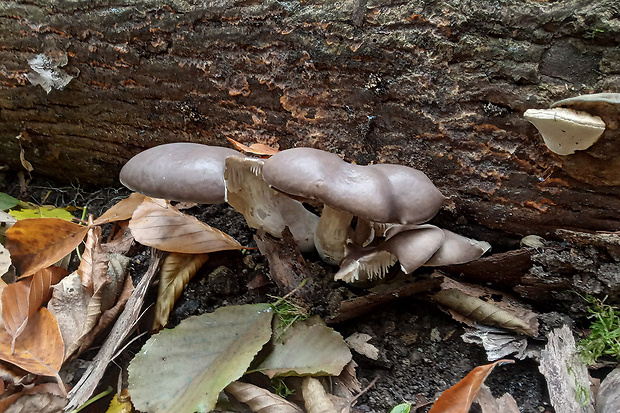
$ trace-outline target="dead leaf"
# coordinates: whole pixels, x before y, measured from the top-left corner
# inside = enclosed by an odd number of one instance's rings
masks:
[[[467,294],[459,289],[453,288],[449,288],[438,292],[432,295],[432,300],[444,306],[477,322],[501,327],[522,334],[533,336],[535,332],[530,325],[512,313],[500,308],[495,304]]]
[[[57,377],[64,358],[64,345],[57,321],[47,308],[41,307],[30,319],[25,329],[15,341],[15,350],[13,354],[11,350],[13,340],[10,334],[4,330],[0,331],[0,359],[14,364],[34,374]]]
[[[428,413],[465,413],[469,412],[470,407],[484,381],[488,376],[496,365],[503,363],[514,363],[514,360],[499,360],[493,363],[481,366],[475,368],[459,382],[450,388],[444,391],[437,401],[432,406]]]
[[[158,294],[155,309],[155,315],[152,330],[156,332],[166,326],[170,312],[172,311],[174,304],[181,294],[185,286],[208,259],[208,254],[193,254],[171,253],[165,258],[160,271],[160,276]]]
[[[372,339],[372,336],[364,333],[354,333],[344,340],[350,348],[358,353],[363,355],[373,360],[378,360],[379,352],[378,348],[368,342]]]
[[[69,357],[81,343],[79,339],[82,334],[86,317],[86,312],[90,296],[83,287],[80,276],[75,272],[66,277],[53,287],[53,294],[51,299],[48,304],[48,308],[56,318],[66,347],[65,356],[65,360]]]
[[[520,413],[520,410],[514,398],[508,392],[499,398],[494,398],[490,390],[486,385],[482,385],[475,399],[481,407],[482,413]]]
[[[0,245],[0,276],[4,275],[9,269],[11,266],[11,260],[10,253],[1,243]]]
[[[231,237],[223,232],[211,227],[195,218],[182,213],[168,203],[161,200],[146,199],[135,211],[129,225],[130,230],[137,241],[144,245],[151,246],[164,251],[194,254],[198,254],[226,250],[244,249],[245,248]]]
[[[15,411],[11,406],[15,405],[16,408],[22,409],[27,399],[21,400],[20,398],[27,395],[44,394],[54,395],[59,397],[59,399],[64,400],[66,405],[65,390],[60,388],[57,383],[45,383],[26,388],[22,391],[13,394],[5,398],[0,401],[0,412]],[[25,413],[34,412],[40,413],[40,410],[17,410]],[[64,404],[61,407],[60,404],[55,412],[60,412]]]
[[[33,394],[29,394],[23,395],[14,402],[6,411],[6,413],[29,413],[33,412],[42,413],[57,413],[61,412],[68,402],[66,398],[48,393],[37,393]]]
[[[49,267],[39,271],[30,277],[20,280],[12,284],[6,286],[2,291],[2,317],[6,331],[9,334],[13,337],[13,343],[25,329],[31,317],[36,314],[42,304],[48,301],[51,296],[51,286],[57,283],[67,275],[67,271],[58,267]]]
[[[234,146],[237,150],[262,156],[270,156],[275,154],[279,152],[279,150],[271,147],[267,145],[259,143],[254,143],[249,146],[247,146],[231,138],[227,138]]]
[[[129,197],[122,200],[113,206],[93,222],[96,225],[125,220],[129,220],[137,207],[147,198],[145,195],[138,193],[132,193]]]
[[[36,218],[20,220],[6,231],[7,241],[7,248],[10,252],[14,264],[22,276],[26,276],[48,267],[74,250],[81,242],[88,231],[87,227],[56,218]]]
[[[130,276],[125,276],[125,283],[121,294],[113,307],[110,308],[103,311],[98,319],[97,323],[85,336],[81,337],[79,344],[80,347],[77,354],[79,354],[86,350],[93,342],[97,335],[107,328],[124,308],[127,302],[131,296],[134,290],[133,282]]]
[[[271,342],[273,349],[257,368],[259,370],[270,378],[277,376],[322,375],[330,375],[337,376],[352,358],[351,352],[340,334],[332,329],[327,327],[317,315],[306,320],[296,322],[281,334],[280,327],[275,329]]]
[[[81,261],[77,272],[80,276],[83,285],[88,294],[92,296],[96,290],[100,289],[106,282],[109,282],[107,275],[108,261],[107,255],[103,251],[101,245],[101,237],[102,229],[98,226],[94,226],[88,229],[88,234],[85,242],[85,246]]]
[[[329,413],[336,412],[334,405],[328,397],[324,388],[320,381],[312,377],[308,376],[303,379],[302,384],[302,392],[307,413]]]
[[[303,413],[303,410],[296,405],[277,395],[266,389],[251,384],[238,381],[234,381],[224,389],[238,400],[246,404],[251,408],[253,412],[260,413]]]

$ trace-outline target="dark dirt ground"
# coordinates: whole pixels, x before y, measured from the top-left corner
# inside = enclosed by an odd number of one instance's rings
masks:
[[[389,412],[394,405],[404,402],[414,402],[419,394],[432,401],[439,393],[457,382],[476,366],[487,363],[485,352],[480,346],[464,343],[462,339],[463,326],[428,301],[412,298],[405,298],[382,306],[369,314],[332,326],[346,337],[356,331],[372,335],[371,343],[379,349],[379,359],[375,361],[354,352],[354,359],[359,365],[356,374],[364,387],[376,378],[376,383],[358,399],[356,406],[359,412]],[[189,316],[212,311],[219,306],[270,301],[269,295],[282,295],[269,279],[269,266],[265,257],[257,250],[249,250],[244,253],[230,252],[212,254],[208,262],[186,287],[170,318],[171,327]],[[22,191],[13,173],[0,173],[0,190],[33,202],[64,206],[71,205],[87,208],[88,212],[97,216],[130,193],[126,189],[106,188],[84,190],[79,187],[61,187],[35,179]],[[522,412],[554,412],[550,406],[544,378],[538,371],[536,362],[528,359],[497,367],[486,383],[497,397],[508,391],[514,396]],[[198,206],[185,211],[195,215],[209,224],[228,233],[244,245],[255,247],[252,230],[247,227],[242,216],[226,205],[214,206]],[[308,265],[318,284],[329,289],[343,287],[330,280],[335,269],[325,265],[316,256],[306,256]],[[132,277],[141,277],[148,259],[145,249],[134,248],[131,267]],[[313,305],[313,312],[326,316],[328,303],[319,299]],[[263,287],[251,289],[246,285],[252,280],[265,281]],[[130,360],[131,354],[125,354],[119,362]],[[471,411],[480,411],[475,404]],[[157,289],[152,289],[152,300]],[[323,289],[323,298],[328,295]]]

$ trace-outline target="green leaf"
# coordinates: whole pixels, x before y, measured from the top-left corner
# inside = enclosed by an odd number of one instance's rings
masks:
[[[407,403],[403,403],[396,406],[392,409],[390,413],[409,413],[410,411],[411,405]]]
[[[271,343],[273,350],[256,369],[262,372],[271,378],[278,376],[327,375],[338,376],[345,365],[351,360],[352,356],[348,346],[340,334],[327,326],[319,317],[315,316],[306,320],[296,322],[280,335],[278,331],[274,331],[274,336]]]
[[[166,412],[191,413],[196,411],[205,412],[211,411],[215,407],[219,393],[229,384],[243,375],[255,356],[271,336],[271,321],[273,313],[268,304],[255,304],[219,308],[215,312],[186,319],[173,329],[165,330],[151,337],[129,365],[129,389],[132,401],[138,410],[153,413]]]
[[[5,211],[18,205],[19,201],[19,200],[5,193],[0,193],[0,210],[1,210]]]
[[[30,208],[26,208],[18,210],[10,210],[9,213],[14,217],[19,220],[31,218],[57,218],[66,220],[70,221],[73,219],[73,215],[65,208],[57,208],[49,206],[42,206],[40,207]]]

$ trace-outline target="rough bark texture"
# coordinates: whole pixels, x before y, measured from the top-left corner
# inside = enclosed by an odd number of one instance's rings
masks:
[[[467,234],[507,245],[505,234],[548,234],[557,227],[581,230],[620,230],[618,188],[585,184],[564,173],[561,160],[546,149],[535,129],[521,117],[525,109],[547,107],[552,101],[584,93],[620,91],[620,12],[617,0],[522,1],[399,0],[281,1],[172,0],[162,7],[153,0],[128,1],[116,0],[35,0],[28,2],[0,2],[0,162],[20,169],[20,146],[36,173],[81,183],[114,184],[121,165],[140,150],[166,142],[189,141],[226,146],[226,136],[247,143],[258,141],[280,147],[311,146],[335,152],[356,163],[387,162],[406,164],[424,170],[451,201],[438,218]],[[52,89],[49,94],[26,78],[31,71],[28,61],[41,52],[60,65],[57,69],[75,77],[64,89]]]

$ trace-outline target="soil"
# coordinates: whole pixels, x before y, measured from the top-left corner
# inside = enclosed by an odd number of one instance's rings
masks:
[[[366,315],[332,326],[345,337],[356,332],[369,334],[372,338],[371,343],[379,349],[379,360],[373,360],[354,352],[354,360],[358,363],[357,376],[364,388],[377,379],[358,400],[355,406],[358,412],[389,412],[392,406],[405,402],[415,403],[420,398],[432,401],[444,390],[457,382],[476,366],[488,363],[485,352],[480,346],[465,343],[461,338],[465,327],[432,303],[420,298],[404,298],[384,305]],[[208,312],[224,305],[264,302],[283,295],[269,277],[270,273],[268,261],[255,247],[254,231],[248,228],[242,216],[227,205],[197,206],[184,211],[231,235],[249,248],[241,252],[227,252],[212,254],[208,262],[190,282],[177,302],[170,319],[170,326],[174,326],[187,317]],[[130,193],[126,189],[113,188],[85,189],[77,187],[60,187],[35,180],[22,189],[13,173],[0,173],[0,190],[33,202],[63,206],[71,205],[87,208],[88,212],[97,216]],[[539,372],[535,361],[527,359],[498,367],[486,382],[496,397],[506,392],[512,394],[523,412],[554,412],[550,406],[544,378]],[[329,315],[331,298],[335,294],[351,294],[348,288],[331,280],[336,268],[324,264],[314,255],[305,256],[307,268],[312,275],[315,292],[310,311],[325,317]],[[143,274],[148,258],[144,249],[134,247],[131,266],[132,277],[138,278]],[[123,363],[131,359],[131,352],[140,349],[138,340],[118,362]],[[428,271],[423,271],[415,277],[427,277]],[[548,319],[558,320],[558,316],[549,316]],[[480,411],[475,404],[471,411]],[[428,411],[427,406],[416,411]],[[354,293],[363,294],[358,288]]]

